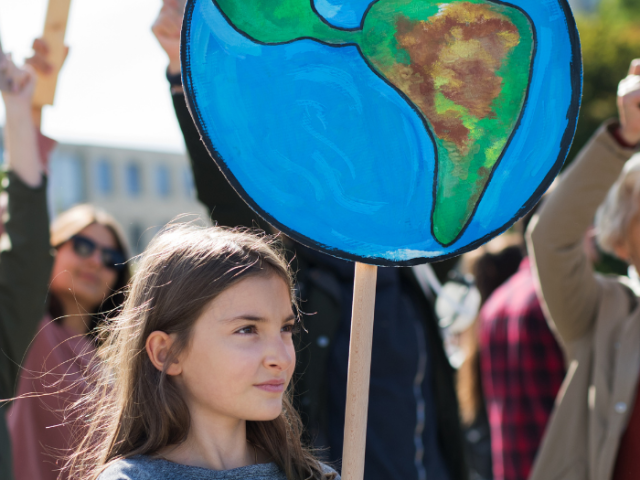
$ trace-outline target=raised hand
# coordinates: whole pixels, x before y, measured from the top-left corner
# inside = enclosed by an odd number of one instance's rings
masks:
[[[152,31],[169,58],[169,73],[174,74],[181,72],[180,57],[180,35],[183,17],[184,5],[180,0],[163,0],[163,5],[155,22],[152,27]]]
[[[626,142],[631,145],[635,145],[640,144],[640,59],[636,59],[631,62],[629,75],[620,82],[617,100],[621,127],[619,133]]]
[[[22,111],[30,112],[31,105],[31,101],[35,88],[35,74],[31,67],[18,68],[13,62],[9,54],[0,61],[0,68],[10,80],[11,89],[2,92],[3,99],[7,110],[8,117],[15,112]]]
[[[40,37],[34,40],[32,48],[34,52],[33,56],[25,60],[25,64],[29,65],[38,73],[45,75],[49,74],[53,72],[53,67],[49,61],[48,57],[49,53],[49,47],[46,41]],[[69,52],[69,48],[65,46],[65,61]]]
[[[48,58],[50,50],[46,40],[37,37],[34,41],[32,46],[34,53],[31,57],[25,60],[25,64],[33,68],[35,72],[43,76],[45,76],[53,73],[54,69]],[[42,118],[42,106],[34,106],[32,110],[33,121],[36,126],[40,127]],[[65,46],[64,57],[65,62],[69,52],[69,48]]]

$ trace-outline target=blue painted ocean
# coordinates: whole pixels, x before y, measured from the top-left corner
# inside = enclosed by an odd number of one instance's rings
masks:
[[[317,12],[330,24],[335,27],[345,29],[354,29],[360,27],[365,13],[371,4],[376,2],[372,0],[313,0],[314,6]]]

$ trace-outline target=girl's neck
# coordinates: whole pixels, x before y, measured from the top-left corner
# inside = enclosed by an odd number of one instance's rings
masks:
[[[163,458],[176,463],[221,471],[234,469],[258,463],[257,451],[247,443],[246,432],[246,422],[242,420],[228,419],[213,421],[202,418],[192,413],[191,426],[187,439],[179,445],[168,447],[159,453]]]

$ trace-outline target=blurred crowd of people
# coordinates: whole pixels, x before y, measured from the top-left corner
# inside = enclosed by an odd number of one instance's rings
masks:
[[[633,157],[640,143],[640,61],[633,61],[628,78],[622,80],[618,99],[619,117],[603,125],[535,209],[505,235],[462,257],[442,288],[429,266],[380,269],[377,283],[365,473],[365,480],[588,480],[640,479],[640,397],[636,396],[640,372],[640,276],[640,156]],[[65,461],[74,451],[91,418],[78,406],[92,385],[85,379],[103,340],[99,327],[121,312],[133,269],[125,236],[112,216],[90,205],[78,205],[50,222],[47,206],[47,158],[53,144],[39,133],[40,112],[31,110],[36,71],[48,73],[47,44],[37,39],[33,57],[20,68],[7,57],[0,67],[12,84],[2,95],[6,109],[6,206],[0,250],[0,399],[15,399],[2,405],[0,413],[0,479],[47,480],[71,478]],[[296,340],[297,357],[293,402],[305,426],[304,441],[315,448],[322,459],[339,471],[343,446],[350,325],[354,275],[353,264],[317,252],[286,239],[287,252],[296,272],[297,290],[304,311],[311,312]],[[198,196],[218,226],[270,229],[241,199],[211,159],[188,111],[181,82],[180,33],[183,5],[177,0],[166,0],[152,30],[169,59],[167,78],[176,114],[190,158]],[[602,276],[594,270],[593,235],[600,248],[629,264],[628,276]],[[436,315],[436,302],[453,312],[451,319]]]

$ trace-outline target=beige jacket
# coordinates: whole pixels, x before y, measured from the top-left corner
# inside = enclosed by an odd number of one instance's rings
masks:
[[[532,473],[531,480],[611,480],[620,439],[625,430],[634,402],[640,371],[640,309],[627,278],[605,277],[595,273],[583,252],[582,241],[598,207],[634,152],[620,147],[605,126],[598,131],[564,175],[555,191],[551,194],[532,224],[529,247],[535,265],[547,315],[568,352],[569,368]]]

